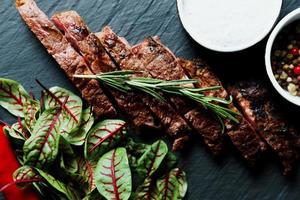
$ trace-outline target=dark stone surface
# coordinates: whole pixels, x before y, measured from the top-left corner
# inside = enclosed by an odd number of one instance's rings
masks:
[[[47,1],[38,0],[39,5],[49,16],[58,11],[74,9],[80,13],[86,21],[92,31],[99,31],[103,25],[110,25],[118,34],[126,37],[130,43],[134,44],[140,41],[145,37],[151,35],[159,35],[164,43],[179,56],[190,58],[200,57],[207,60],[225,83],[229,83],[238,80],[252,78],[264,81],[269,84],[265,71],[264,62],[264,49],[266,40],[247,50],[237,53],[218,53],[202,48],[193,41],[184,30],[178,17],[175,0],[153,0],[149,1],[143,0],[67,0],[61,1],[57,0]],[[217,161],[208,153],[199,141],[180,156],[188,175],[189,189],[186,199],[190,200],[217,199],[299,199],[300,193],[300,173],[287,177],[282,176],[278,163],[268,155],[256,171],[246,167],[236,152],[230,148],[223,158]],[[23,84],[25,88],[39,95],[40,89],[33,79],[37,78],[49,87],[56,85],[75,90],[54,61],[24,24],[14,6],[14,2],[10,0],[3,0],[0,7],[0,76],[14,79]],[[300,0],[284,0],[281,17],[300,6]],[[0,108],[0,119],[11,123],[16,120]],[[289,111],[299,114],[299,109],[283,103]]]

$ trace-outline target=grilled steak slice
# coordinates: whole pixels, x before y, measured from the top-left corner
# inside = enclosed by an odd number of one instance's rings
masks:
[[[109,27],[105,27],[101,33],[96,34],[99,38],[101,42],[110,54],[120,66],[122,70],[133,70],[137,72],[135,76],[150,77],[150,74],[144,68],[157,56],[152,56],[151,51],[153,50],[149,46],[140,54],[135,54],[136,48],[131,48],[124,38],[118,37]],[[176,112],[169,104],[160,101],[151,97],[143,98],[143,102],[150,108],[160,121],[162,125],[165,129],[167,133],[175,139],[175,141],[173,145],[173,149],[176,150],[182,147],[184,143],[188,140],[188,136],[192,130],[183,118],[179,115]]]
[[[298,150],[297,152],[296,147],[299,141],[299,137],[296,132],[294,128],[285,121],[283,116],[279,112],[275,105],[271,101],[271,97],[268,93],[266,88],[265,88],[260,84],[253,82],[249,82],[247,83],[239,83],[235,86],[231,87],[230,91],[234,98],[238,103],[240,108],[245,116],[256,128],[274,152],[277,154],[281,161],[284,169],[284,174],[288,173],[293,169],[293,165],[299,156]]]
[[[112,71],[116,70],[117,68],[101,44],[98,38],[92,33],[91,33],[84,21],[76,11],[64,11],[66,12],[57,13],[52,16],[51,19],[58,29],[64,33],[66,38],[79,53],[83,56],[93,72],[95,74]]]
[[[213,114],[204,109],[201,105],[197,104],[193,101],[181,97],[175,96],[168,96],[171,102],[177,113],[184,117],[189,124],[194,128],[194,130],[204,138],[204,141],[209,148],[213,154],[218,154],[222,151],[223,145],[223,136],[221,133],[221,126],[219,122]],[[139,44],[133,47],[134,53],[141,59],[145,60],[145,63],[149,63],[145,66],[145,70],[154,78],[165,80],[173,80],[188,79],[188,78],[174,55],[168,48],[161,44],[158,37],[149,37]],[[129,60],[125,59],[121,62],[128,65],[128,61]]]
[[[18,10],[23,19],[30,29],[36,36],[44,46],[47,50],[49,54],[53,56],[53,57],[65,72],[69,78],[76,86],[81,92],[83,97],[90,103],[96,116],[99,117],[116,117],[116,112],[109,100],[103,92],[100,87],[99,83],[95,80],[89,80],[77,79],[73,78],[73,74],[92,74],[83,57],[76,52],[75,50],[61,33],[41,10],[37,6],[34,0],[18,0],[16,4]]]
[[[100,73],[112,71],[116,70],[117,68],[101,44],[98,38],[92,33],[90,33],[89,29],[82,18],[77,12],[73,11],[68,11],[64,12],[58,13],[51,18],[55,25],[64,33],[66,38],[84,57],[90,65],[92,70],[95,74]],[[131,122],[137,127],[141,129],[146,128],[157,128],[158,126],[149,108],[141,101],[143,95],[134,93],[125,94],[121,92],[114,90],[109,90],[109,91],[117,102],[118,106],[124,113]]]
[[[239,119],[239,124],[232,123],[228,120],[225,121],[225,125],[227,129],[227,134],[230,138],[235,147],[239,150],[245,159],[251,162],[256,160],[257,156],[262,152],[266,150],[266,144],[262,140],[248,121],[244,117],[240,116]],[[199,83],[194,85],[197,87],[204,87],[215,86],[217,85],[222,86],[221,82],[211,70],[207,64],[200,60],[196,61],[190,61],[182,59],[179,59],[180,64],[191,78],[199,80]],[[206,91],[205,94],[211,96],[223,98],[227,98],[228,94],[223,87],[218,90]],[[230,104],[230,108],[238,112],[237,108],[235,108],[233,104]]]

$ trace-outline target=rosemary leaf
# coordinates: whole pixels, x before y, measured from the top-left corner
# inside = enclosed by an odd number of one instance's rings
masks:
[[[97,79],[103,84],[120,91],[126,93],[135,90],[143,92],[153,97],[162,101],[166,101],[162,94],[166,94],[179,95],[188,98],[201,104],[205,109],[209,109],[216,115],[220,122],[222,126],[222,130],[224,130],[224,124],[223,119],[229,119],[237,123],[238,123],[238,119],[236,117],[240,114],[229,108],[227,106],[232,103],[232,98],[227,99],[209,96],[207,96],[202,92],[208,91],[217,90],[221,88],[221,86],[214,86],[202,88],[195,88],[191,86],[199,81],[193,79],[181,80],[174,80],[168,81],[157,79],[145,77],[134,77],[133,75],[138,72],[129,71],[116,71],[104,73],[96,75],[74,75],[74,77],[81,78],[86,78]]]

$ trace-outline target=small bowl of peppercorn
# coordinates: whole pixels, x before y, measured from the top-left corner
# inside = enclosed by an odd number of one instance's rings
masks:
[[[284,98],[293,103],[300,106],[300,7],[289,14],[280,21],[274,29],[269,38],[267,44],[266,48],[265,61],[267,73],[272,83],[275,88]]]

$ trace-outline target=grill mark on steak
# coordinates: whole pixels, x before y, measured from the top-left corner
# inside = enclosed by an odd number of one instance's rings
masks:
[[[261,136],[278,156],[283,166],[283,173],[287,174],[292,171],[296,161],[299,157],[299,153],[297,149],[299,141],[299,136],[291,125],[287,123],[282,114],[276,106],[271,101],[271,97],[268,93],[266,88],[264,88],[261,84],[253,82],[248,83],[240,83],[230,88],[230,92],[238,103],[243,113],[255,127],[257,129]]]
[[[21,16],[30,29],[36,36],[47,50],[48,52],[56,61],[65,72],[69,78],[81,92],[83,98],[87,100],[91,105],[96,116],[97,117],[116,117],[116,111],[112,105],[109,100],[103,92],[98,82],[94,80],[88,80],[72,78],[74,74],[92,74],[91,70],[90,70],[82,56],[77,53],[74,48],[70,45],[66,39],[61,33],[41,10],[37,6],[34,0],[20,0],[16,2],[17,8]]]
[[[118,37],[109,27],[105,27],[102,32],[96,34],[106,49],[120,66],[121,70],[133,70],[136,72],[136,76],[145,77],[151,77],[148,71],[144,68],[158,56],[152,54],[158,49],[153,45],[146,45],[141,49],[139,45],[131,48],[127,41],[123,38]],[[165,130],[171,137],[175,138],[173,145],[173,151],[183,147],[184,143],[189,139],[189,135],[192,130],[190,127],[182,117],[176,113],[176,111],[172,108],[170,104],[160,101],[152,97],[148,96],[142,100],[146,103],[160,121]]]
[[[266,150],[266,145],[258,135],[254,129],[244,117],[240,115],[239,120],[239,124],[234,123],[228,120],[225,120],[225,125],[227,130],[226,133],[229,137],[234,145],[239,151],[245,159],[251,163],[253,163],[261,153]],[[206,91],[205,94],[211,96],[222,98],[228,98],[228,94],[227,92],[222,85],[220,81],[207,65],[207,64],[200,60],[196,61],[190,61],[182,59],[179,59],[180,64],[191,78],[199,80],[199,83],[194,85],[197,87],[221,86],[222,86],[219,90]],[[232,104],[230,104],[230,108],[237,112],[238,112],[237,108]]]
[[[82,18],[77,12],[73,11],[67,11],[65,12],[57,13],[53,15],[51,19],[54,23],[65,35],[69,42],[73,44],[80,53],[85,57],[91,68],[95,74],[100,73],[106,72],[113,71],[117,69],[117,67],[107,53],[97,37],[92,33],[90,33],[89,29]],[[149,108],[139,99],[143,98],[141,94],[133,93],[129,93],[125,94],[119,91],[107,89],[107,90],[114,99],[127,118],[137,127],[141,129],[148,128],[158,128],[159,126],[153,116]]]

